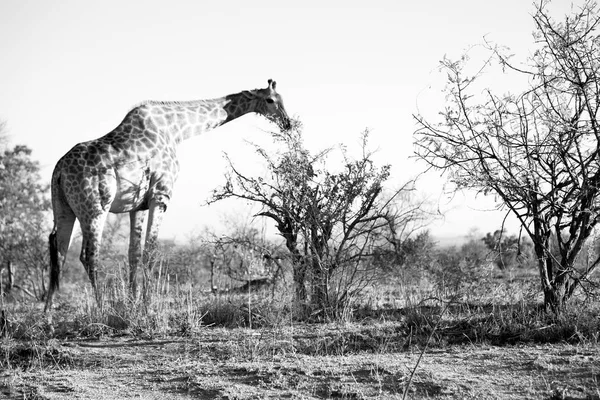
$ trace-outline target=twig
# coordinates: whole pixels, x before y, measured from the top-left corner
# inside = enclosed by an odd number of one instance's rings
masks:
[[[455,300],[455,296],[449,301],[448,301],[441,313],[426,342],[425,345],[420,353],[416,363],[410,375],[407,383],[403,393],[402,400],[405,400],[407,395],[414,375],[427,348],[443,317],[443,316],[449,307]]]

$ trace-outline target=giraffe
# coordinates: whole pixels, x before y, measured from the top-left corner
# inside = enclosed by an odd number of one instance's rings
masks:
[[[133,108],[116,128],[101,138],[77,144],[57,162],[51,180],[51,193],[54,221],[54,226],[49,236],[50,266],[49,288],[45,307],[46,311],[52,307],[53,294],[59,287],[60,270],[64,264],[75,220],[79,221],[82,234],[82,244],[80,259],[87,273],[93,289],[96,294],[97,269],[102,233],[108,213],[130,213],[129,269],[129,287],[134,296],[136,292],[136,272],[141,260],[152,268],[152,253],[155,248],[162,218],[168,206],[179,170],[176,148],[184,140],[211,130],[250,112],[261,114],[285,130],[291,128],[291,122],[285,110],[281,96],[276,91],[276,82],[269,79],[267,88],[245,91],[215,99],[177,102],[146,101]],[[146,218],[147,223],[145,242],[142,247],[142,230]]]

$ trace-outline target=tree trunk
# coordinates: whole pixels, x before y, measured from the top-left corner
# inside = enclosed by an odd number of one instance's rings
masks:
[[[548,286],[543,288],[544,296],[544,306],[546,310],[550,309],[554,313],[558,314],[560,311],[562,303],[562,297],[560,291],[556,288],[552,286]]]
[[[304,259],[297,248],[297,234],[291,229],[287,227],[292,224],[288,224],[283,227],[278,228],[280,232],[286,241],[286,247],[292,256],[292,260],[293,278],[295,290],[295,300],[300,303],[305,304],[307,300],[306,282],[306,272],[307,266]]]
[[[327,272],[323,269],[318,261],[314,259],[312,267],[313,268],[312,279],[312,284],[311,282],[312,289],[311,304],[314,309],[318,311],[317,314],[320,317],[331,317],[330,313],[331,309],[329,301],[329,281]]]
[[[564,305],[573,293],[578,283],[568,274],[561,274],[556,271],[552,260],[549,256],[545,255],[541,257],[538,255],[538,262],[540,271],[542,287],[544,295],[544,306],[547,311],[549,309],[556,314],[560,313]]]
[[[216,256],[212,256],[210,259],[210,271],[211,269],[210,277],[211,293],[216,293],[218,288],[217,287],[215,281]]]
[[[295,289],[296,301],[304,304],[307,300],[307,293],[305,284],[306,276],[306,267],[305,263],[301,260],[294,260],[293,265],[293,276]]]
[[[566,279],[561,282],[555,282],[550,286],[544,288],[544,305],[547,311],[549,307],[549,309],[556,314],[559,314],[567,301],[570,297],[573,291],[575,282],[570,279]]]
[[[13,265],[10,259],[6,259],[7,280],[5,291],[6,293],[10,293],[14,285],[14,274]]]

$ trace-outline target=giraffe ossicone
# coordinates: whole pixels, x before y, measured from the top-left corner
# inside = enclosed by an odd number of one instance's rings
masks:
[[[269,79],[267,88],[244,91],[211,100],[181,101],[146,101],[133,108],[116,128],[101,138],[77,144],[58,161],[52,175],[51,190],[54,224],[49,240],[50,256],[50,269],[49,288],[45,309],[52,307],[53,294],[59,287],[60,270],[64,264],[75,220],[79,220],[82,234],[82,246],[80,257],[95,293],[98,262],[102,233],[108,213],[129,213],[131,222],[129,252],[129,282],[132,293],[136,292],[136,274],[141,258],[151,268],[159,230],[163,215],[167,208],[178,173],[177,145],[187,139],[211,130],[248,113],[255,112],[275,122],[283,129],[291,129],[291,122],[285,110],[281,96],[276,91],[276,82]],[[147,220],[145,244],[142,252],[142,236],[143,224]]]

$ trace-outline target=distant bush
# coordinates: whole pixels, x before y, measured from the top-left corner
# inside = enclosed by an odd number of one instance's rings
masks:
[[[477,295],[478,289],[484,287],[481,285],[489,280],[494,266],[492,254],[482,242],[474,239],[471,240],[459,247],[454,246],[436,249],[434,260],[428,266],[427,271],[432,279],[437,290],[441,294],[445,297],[450,296],[468,296]]]
[[[533,247],[533,243],[525,237],[521,239],[516,235],[507,235],[502,233],[502,230],[496,230],[495,232],[486,234],[481,240],[492,253],[493,261],[496,266],[501,269],[520,268],[527,268],[535,265],[535,259]]]

